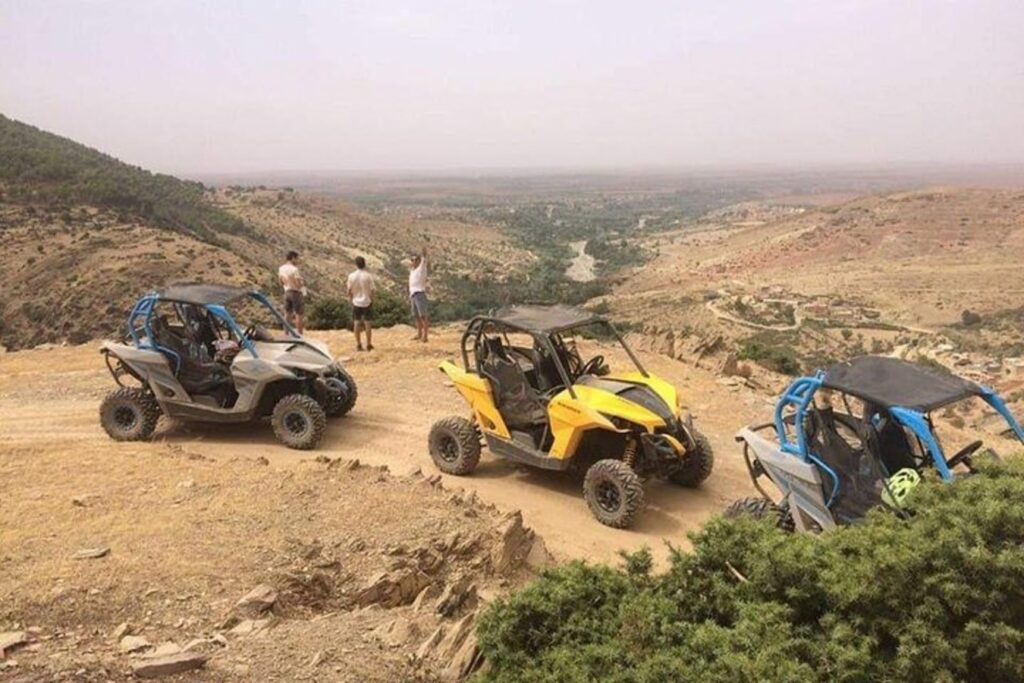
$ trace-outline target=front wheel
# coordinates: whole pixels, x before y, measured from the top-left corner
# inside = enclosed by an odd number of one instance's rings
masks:
[[[315,448],[323,438],[326,426],[326,414],[317,401],[311,397],[301,394],[290,394],[282,398],[275,404],[271,417],[271,425],[278,440],[289,448],[307,450]]]
[[[674,484],[691,488],[699,486],[711,474],[714,463],[713,451],[710,443],[704,435],[694,429],[692,432],[693,446],[686,454],[684,462],[668,473],[668,479]]]
[[[431,429],[428,440],[429,451],[436,466],[444,473],[455,475],[469,475],[477,466],[481,453],[480,437],[473,422],[463,417],[453,416],[436,421]]]
[[[614,528],[625,528],[631,525],[634,518],[644,505],[644,488],[638,475],[626,463],[619,460],[605,459],[597,462],[587,470],[584,480],[584,497],[592,513],[601,523]]]
[[[337,397],[329,401],[325,410],[327,416],[332,418],[344,416],[352,410],[356,403],[358,395],[357,386],[354,379],[345,371],[339,369],[337,377],[328,378],[328,382],[337,382],[340,393]]]
[[[109,393],[102,402],[100,408],[100,422],[107,434],[113,439],[119,441],[137,441],[149,439],[154,432],[160,413],[160,406],[150,392],[137,388],[122,388]]]

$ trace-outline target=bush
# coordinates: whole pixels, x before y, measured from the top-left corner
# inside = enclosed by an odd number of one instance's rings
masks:
[[[326,296],[314,299],[310,304],[307,321],[312,329],[351,329],[353,324],[351,303],[346,298]],[[390,327],[397,324],[410,323],[411,317],[408,302],[388,290],[379,290],[374,294],[372,323],[374,328]]]
[[[795,352],[791,347],[766,343],[752,338],[743,341],[739,348],[738,359],[743,360],[751,360],[773,371],[793,376],[800,374],[802,370],[802,365]]]
[[[575,562],[548,571],[521,591],[496,601],[483,615],[478,626],[479,646],[492,667],[480,676],[485,681],[814,681],[905,681],[909,683],[966,680],[982,682],[1024,680],[1024,506],[1024,464],[1019,458],[949,485],[933,480],[920,485],[911,499],[915,514],[906,520],[881,509],[872,511],[863,522],[817,536],[784,534],[765,521],[713,519],[702,531],[691,535],[692,553],[673,551],[667,573],[653,575],[647,550],[628,557],[626,570]]]
[[[350,302],[340,297],[317,297],[310,304],[307,320],[309,327],[316,329],[351,329],[353,320]]]

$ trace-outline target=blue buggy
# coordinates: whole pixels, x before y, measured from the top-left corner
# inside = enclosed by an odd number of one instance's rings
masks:
[[[866,356],[832,366],[792,382],[777,402],[772,422],[744,428],[737,434],[751,478],[761,496],[737,500],[725,511],[726,516],[749,515],[777,519],[779,526],[787,530],[818,531],[853,522],[878,504],[907,515],[905,500],[927,470],[933,471],[946,482],[974,471],[977,457],[996,454],[977,439],[947,457],[933,420],[934,412],[972,398],[979,398],[1006,421],[1006,433],[1024,443],[1024,430],[1001,398],[992,389],[963,378],[894,358]],[[763,486],[766,478],[779,492],[770,496]]]

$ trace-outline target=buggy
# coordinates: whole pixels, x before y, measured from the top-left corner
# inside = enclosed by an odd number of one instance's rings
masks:
[[[188,283],[145,294],[134,306],[127,320],[127,335],[122,342],[105,342],[100,349],[118,389],[107,395],[100,407],[100,423],[114,440],[143,440],[151,437],[160,414],[182,421],[230,423],[269,419],[276,437],[286,446],[299,449],[315,449],[324,434],[326,418],[347,414],[356,403],[357,389],[353,379],[330,354],[326,344],[301,337],[260,290],[226,285]],[[243,330],[228,307],[250,315],[253,321]],[[282,328],[283,334],[272,333],[261,322]]]
[[[882,505],[904,515],[909,514],[906,498],[928,470],[948,482],[976,470],[976,457],[996,454],[990,449],[982,450],[984,441],[974,440],[947,458],[933,420],[934,412],[975,397],[984,401],[1005,420],[1009,434],[1024,443],[1024,430],[1002,400],[992,389],[966,379],[895,358],[866,356],[832,366],[792,382],[776,403],[773,422],[744,428],[737,434],[751,478],[761,496],[735,501],[726,511],[726,516],[750,515],[775,519],[785,530],[818,531],[857,521],[871,508]],[[779,491],[771,497],[761,483],[766,477]]]
[[[532,467],[550,470],[574,469],[584,472],[584,497],[596,519],[612,527],[627,527],[644,504],[643,477],[658,476],[682,486],[696,487],[710,475],[714,459],[708,440],[694,428],[691,415],[682,415],[674,386],[646,371],[614,326],[602,316],[568,306],[513,306],[470,320],[461,341],[462,368],[448,361],[439,366],[470,405],[472,417],[450,416],[435,423],[429,435],[429,451],[437,467],[448,474],[467,475],[478,465],[483,440],[495,455]],[[613,375],[602,354],[584,360],[572,335],[579,333],[617,340],[635,368]]]

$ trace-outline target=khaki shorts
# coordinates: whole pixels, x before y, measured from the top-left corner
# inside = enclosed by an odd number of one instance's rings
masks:
[[[285,292],[285,304],[284,306],[286,314],[304,315],[304,297],[301,291],[293,290],[289,290]]]

